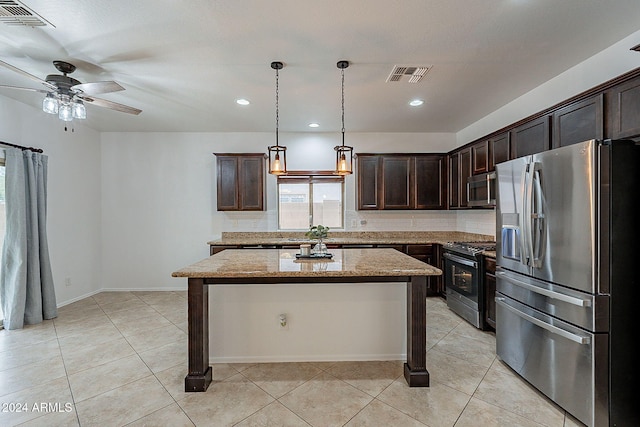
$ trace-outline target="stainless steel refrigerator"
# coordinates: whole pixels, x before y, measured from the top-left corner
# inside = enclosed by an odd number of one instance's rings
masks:
[[[640,426],[640,400],[636,391],[640,385],[640,355],[631,351],[640,341],[640,231],[640,147],[632,141],[590,141],[580,143],[497,164],[497,197],[496,212],[497,234],[496,349],[498,357],[526,380],[575,417],[589,426]]]

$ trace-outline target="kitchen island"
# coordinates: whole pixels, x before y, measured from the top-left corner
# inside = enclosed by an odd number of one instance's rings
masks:
[[[363,249],[331,249],[333,257],[329,259],[296,259],[297,249],[228,249],[172,273],[172,277],[183,277],[188,279],[188,373],[185,379],[185,391],[205,391],[212,380],[212,369],[209,365],[209,303],[208,286],[287,283],[297,284],[314,283],[350,283],[395,282],[407,285],[406,327],[407,331],[407,361],[404,365],[404,375],[409,386],[429,387],[429,374],[426,368],[426,286],[427,276],[442,275],[441,270],[393,249],[385,248],[367,248]]]

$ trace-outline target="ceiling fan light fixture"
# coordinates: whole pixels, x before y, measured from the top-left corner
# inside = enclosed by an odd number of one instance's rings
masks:
[[[86,108],[81,100],[75,100],[72,105],[72,117],[76,119],[86,119]]]
[[[73,116],[72,109],[71,105],[68,103],[61,103],[59,107],[58,116],[59,119],[68,122],[73,120]]]
[[[43,100],[42,108],[45,113],[52,114],[58,114],[58,101],[55,96],[51,93],[48,93]]]

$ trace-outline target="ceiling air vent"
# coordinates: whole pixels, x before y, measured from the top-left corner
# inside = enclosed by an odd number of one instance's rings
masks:
[[[640,44],[638,45],[637,45],[631,48],[630,50],[637,51],[635,52],[640,52]]]
[[[49,25],[55,27],[49,22],[16,0],[0,0],[0,21],[8,25],[36,27],[37,26],[45,26]]]
[[[386,80],[386,82],[399,82],[404,78],[408,78],[408,83],[417,83],[422,80],[422,79],[433,66],[415,66],[395,65],[393,69],[390,74]]]

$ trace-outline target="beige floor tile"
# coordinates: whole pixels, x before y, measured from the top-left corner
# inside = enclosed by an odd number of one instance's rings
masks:
[[[119,319],[117,320],[111,319],[120,332],[125,336],[129,336],[143,333],[161,327],[167,327],[172,325],[172,323],[161,315],[155,312],[154,312],[144,316],[127,319]]]
[[[63,320],[55,322],[55,327],[58,338],[75,335],[81,335],[85,334],[87,330],[99,327],[105,327],[108,325],[113,325],[110,319],[103,313],[98,313],[92,316],[82,319],[78,319],[71,322],[67,322]]]
[[[290,410],[315,427],[343,425],[348,421],[370,402],[373,398],[369,395],[342,381],[326,373],[322,373],[279,399],[282,404]]]
[[[172,324],[168,326],[164,326],[147,331],[127,336],[126,339],[137,352],[143,352],[172,343],[181,342],[187,347],[187,334]]]
[[[65,377],[66,373],[63,365],[61,355],[17,367],[9,370],[0,371],[0,396],[4,396],[10,394],[26,389],[31,388],[46,382]],[[0,402],[6,401],[0,398]]]
[[[134,354],[111,362],[70,375],[69,379],[75,402],[77,403],[90,398],[151,375],[152,373],[143,362],[138,355]]]
[[[167,369],[173,366],[180,364],[186,368],[188,365],[188,347],[182,339],[180,341],[155,348],[139,354],[142,359],[152,372],[156,373]]]
[[[152,305],[165,304],[174,304],[177,302],[181,304],[186,304],[185,299],[171,291],[134,291],[133,294],[148,304]]]
[[[130,424],[126,427],[194,427],[193,423],[186,415],[176,402],[168,406],[150,414]]]
[[[476,427],[480,426],[503,427],[540,427],[541,425],[528,419],[507,411],[503,409],[482,401],[478,399],[472,398],[467,406],[454,426],[459,427]],[[560,424],[552,425],[546,427],[563,427],[562,420]]]
[[[81,307],[79,306],[73,309],[66,310],[60,309],[58,313],[58,317],[54,319],[55,324],[69,323],[77,321],[81,321],[92,317],[96,317],[105,314],[99,305],[94,302],[90,305],[86,305]]]
[[[130,322],[136,322],[140,320],[151,316],[155,316],[162,317],[155,309],[150,306],[145,304],[145,305],[131,309],[122,310],[108,313],[108,316],[114,324],[120,326],[123,324]]]
[[[0,352],[0,371],[3,371],[21,366],[28,365],[38,361],[55,357],[60,356],[60,347],[56,338],[50,340],[30,345],[18,347],[10,350]]]
[[[379,427],[383,426],[396,427],[424,427],[424,424],[393,408],[375,399],[347,423],[344,427]],[[480,425],[475,426],[479,427]]]
[[[263,427],[268,426],[291,427],[309,427],[309,424],[296,415],[277,401],[268,405],[262,409],[240,422],[234,427]]]
[[[496,360],[489,370],[475,393],[474,397],[526,418],[548,426],[563,425],[559,423],[564,419],[564,411],[531,386],[523,379],[512,372],[503,362]]]
[[[403,361],[368,361],[366,362],[339,362],[327,369],[328,373],[340,379],[374,397],[380,393],[394,381],[403,375]]]
[[[93,298],[89,297],[66,305],[58,308],[58,314],[60,314],[74,311],[79,310],[83,311],[83,310],[100,308],[99,306]]]
[[[473,394],[482,380],[489,368],[481,366],[438,351],[437,347],[427,352],[427,368],[430,374],[430,379],[437,382],[445,385],[469,395]]]
[[[24,423],[19,424],[20,427],[78,427],[80,426],[77,415],[73,406],[63,406],[58,409],[58,412],[51,412],[34,419],[28,421]]]
[[[134,350],[124,338],[119,338],[114,340],[89,346],[76,351],[70,351],[65,348],[62,351],[65,366],[69,375],[75,373],[102,365],[122,358],[134,354]]]
[[[429,426],[453,426],[456,420],[472,396],[453,389],[434,381],[430,381],[430,387],[408,387],[403,377],[394,382],[379,395],[377,399]]]
[[[119,312],[133,310],[144,310],[150,306],[138,298],[123,301],[119,301],[107,304],[101,304],[100,306],[104,312],[108,315],[112,315]]]
[[[489,342],[457,333],[452,331],[435,345],[432,349],[454,356],[459,359],[465,360],[476,365],[480,365],[486,368],[490,367],[496,357],[495,351],[495,342]]]
[[[41,417],[50,412],[57,412],[56,408],[67,408],[66,404],[71,404],[73,413],[75,414],[72,397],[67,378],[60,378],[49,382],[39,384],[34,387],[4,396],[0,399],[0,402],[9,402],[20,403],[24,405],[25,410],[5,412],[0,411],[0,426],[14,426]],[[55,405],[44,412],[39,410],[33,410],[35,404],[39,409],[42,403]]]
[[[149,376],[107,392],[83,401],[76,404],[80,423],[84,427],[97,426],[97,427],[126,425],[173,403],[173,399],[157,380],[154,376]]]
[[[242,371],[242,375],[249,379],[272,396],[278,398],[289,392],[315,376],[323,372],[312,363],[261,363]]]
[[[103,305],[119,302],[124,302],[130,300],[139,300],[138,296],[135,296],[133,292],[121,291],[108,291],[106,292],[102,292],[97,294],[92,297],[95,302],[102,306]]]
[[[28,346],[57,338],[53,320],[49,320],[37,325],[26,325],[23,329],[13,330],[0,329],[0,352],[9,351],[22,347]]]
[[[231,426],[241,421],[274,401],[272,397],[239,374],[221,382],[213,382],[205,393],[191,393],[184,399],[177,401],[187,415],[198,427],[207,426]]]
[[[58,340],[61,350],[68,354],[75,353],[92,346],[122,338],[123,337],[119,330],[110,322],[94,328],[88,328],[81,334],[77,334],[61,337]]]

